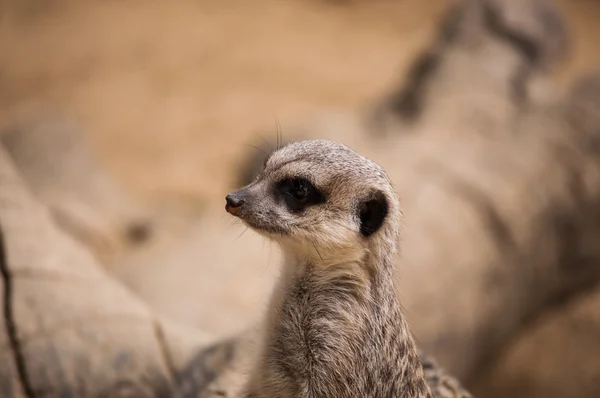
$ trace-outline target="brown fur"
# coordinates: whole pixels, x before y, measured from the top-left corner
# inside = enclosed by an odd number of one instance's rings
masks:
[[[416,347],[396,295],[394,274],[401,216],[399,203],[388,178],[379,166],[339,144],[326,141],[305,141],[286,146],[271,156],[264,171],[255,182],[232,194],[246,199],[236,213],[249,227],[281,244],[285,259],[281,277],[271,300],[259,362],[251,377],[247,397],[431,397]],[[307,178],[325,197],[324,203],[310,206],[298,214],[288,210],[273,193],[279,181],[300,176]],[[365,202],[373,199],[384,202],[387,209],[381,226],[367,236],[362,235],[358,211]]]

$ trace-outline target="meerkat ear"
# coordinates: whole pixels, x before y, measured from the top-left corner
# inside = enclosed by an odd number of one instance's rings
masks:
[[[367,237],[379,230],[383,223],[388,213],[389,203],[384,193],[380,191],[376,191],[370,195],[368,199],[360,203],[358,208],[360,224],[360,233],[365,237]]]

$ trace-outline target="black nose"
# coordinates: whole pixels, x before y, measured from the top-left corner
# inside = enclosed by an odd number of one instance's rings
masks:
[[[245,203],[245,199],[242,198],[234,194],[230,194],[225,197],[228,206],[234,208],[240,207],[241,205]]]

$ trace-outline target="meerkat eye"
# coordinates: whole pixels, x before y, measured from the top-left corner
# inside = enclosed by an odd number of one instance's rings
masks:
[[[300,211],[311,205],[319,204],[324,202],[324,195],[316,189],[308,180],[301,178],[293,178],[291,179],[284,179],[278,183],[276,189],[282,196],[289,209],[295,212]]]
[[[292,189],[289,193],[297,199],[300,200],[306,199],[310,193],[309,191],[309,187],[305,180],[299,179],[294,179],[296,180],[292,180]]]

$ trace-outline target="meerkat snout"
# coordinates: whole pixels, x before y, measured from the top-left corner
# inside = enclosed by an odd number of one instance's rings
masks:
[[[246,201],[242,194],[238,192],[235,192],[230,194],[225,197],[226,203],[225,210],[229,213],[236,216],[241,207]]]

